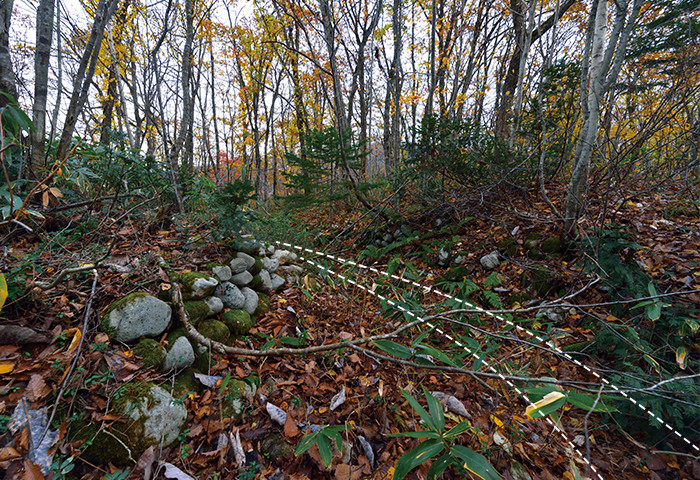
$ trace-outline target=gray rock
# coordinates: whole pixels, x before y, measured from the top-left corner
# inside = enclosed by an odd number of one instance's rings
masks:
[[[262,270],[259,274],[262,281],[261,291],[265,292],[270,292],[272,289],[271,275],[270,274],[267,270]]]
[[[247,270],[247,263],[244,259],[240,258],[234,258],[229,263],[232,274],[236,274],[241,273]]]
[[[284,265],[279,267],[276,273],[283,277],[287,283],[292,284],[298,283],[302,273],[303,273],[303,268],[297,265]]]
[[[143,336],[154,337],[163,333],[169,324],[171,317],[171,307],[166,303],[150,295],[136,293],[127,296],[113,304],[104,320],[107,331],[113,332],[113,339],[120,342],[130,342]]]
[[[190,367],[195,362],[195,355],[191,344],[186,336],[181,336],[175,341],[168,352],[167,351],[164,367],[164,371],[174,370],[179,370]]]
[[[224,307],[223,302],[219,297],[213,296],[212,297],[208,297],[203,300],[209,308],[209,316],[213,316],[216,315],[222,311]]]
[[[157,446],[162,441],[162,445],[169,445],[175,442],[187,418],[187,411],[182,403],[176,403],[171,395],[163,388],[153,385],[149,390],[143,401],[133,402],[128,402],[123,412],[135,422],[142,420],[144,428],[143,433],[146,441]]]
[[[276,250],[272,257],[273,259],[277,259],[279,261],[279,265],[285,265],[297,261],[297,255],[291,251],[285,250]]]
[[[274,273],[278,268],[280,263],[278,258],[273,258],[263,257],[262,259],[263,269],[268,271],[270,273]]]
[[[461,255],[459,255],[454,259],[454,263],[458,265],[460,265],[464,263],[465,261],[465,257]]]
[[[272,245],[268,245],[267,248],[267,253],[270,255],[274,254],[275,250],[275,247]]]
[[[231,267],[227,266],[216,266],[211,270],[221,282],[225,282],[230,280],[232,275]]]
[[[212,294],[215,289],[219,284],[218,280],[210,275],[198,272],[184,272],[179,275],[179,278],[182,289],[183,300],[187,301],[192,300],[200,300]]]
[[[245,303],[245,298],[237,286],[229,282],[224,282],[218,286],[215,292],[215,296],[222,300],[223,305],[227,308],[236,309],[242,308]]]
[[[245,271],[235,275],[231,277],[231,282],[240,287],[248,285],[253,279],[253,275],[247,271]]]
[[[246,269],[249,269],[254,266],[255,262],[255,258],[248,254],[243,252],[238,252],[237,254],[237,258],[244,260],[246,263]]]
[[[500,265],[499,253],[498,251],[494,251],[490,253],[481,257],[480,262],[483,267],[488,270],[494,269]]]
[[[278,275],[273,273],[270,277],[271,283],[271,291],[275,291],[282,287],[286,283],[284,278]]]
[[[242,309],[251,315],[253,315],[258,306],[259,298],[256,292],[248,287],[245,287],[240,290],[245,299]]]
[[[392,234],[388,233],[387,232],[382,238],[383,241],[389,243],[387,242],[391,242],[393,239],[393,238]]]
[[[438,263],[443,266],[447,265],[449,261],[450,256],[450,252],[447,251],[442,248],[441,248],[438,253]]]

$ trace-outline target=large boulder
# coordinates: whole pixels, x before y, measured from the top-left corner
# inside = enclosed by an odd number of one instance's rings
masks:
[[[127,422],[113,422],[108,429],[101,429],[99,424],[84,423],[75,427],[73,436],[77,439],[85,439],[91,442],[84,451],[81,457],[93,464],[106,465],[110,463],[121,466],[135,462],[149,446],[169,446],[176,442],[187,417],[187,411],[182,403],[177,401],[163,388],[147,382],[131,382],[120,387],[113,403],[115,412],[127,418]]]
[[[223,282],[215,291],[215,296],[222,300],[223,305],[227,308],[234,309],[239,309],[243,307],[245,303],[245,298],[237,286],[229,282]]]
[[[103,316],[101,327],[114,340],[120,342],[131,342],[143,336],[154,337],[163,333],[170,322],[172,311],[168,304],[146,293],[133,293],[111,304],[107,311]]]
[[[207,274],[198,272],[184,272],[179,275],[178,279],[181,285],[183,300],[200,300],[213,294],[219,283],[217,279]]]

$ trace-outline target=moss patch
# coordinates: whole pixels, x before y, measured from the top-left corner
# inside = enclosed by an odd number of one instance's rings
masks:
[[[245,310],[232,310],[225,312],[222,316],[222,321],[233,335],[245,335],[254,326],[255,322],[251,316]]]
[[[290,458],[294,451],[294,446],[287,443],[281,435],[276,432],[265,437],[261,442],[261,452],[264,456],[268,457],[273,464],[280,465],[285,459]]]
[[[263,264],[261,259],[257,257],[256,256],[254,265],[249,269],[249,271],[252,275],[256,275],[259,274],[263,267]]]
[[[259,317],[269,310],[271,302],[270,296],[264,293],[258,293],[259,302],[257,307],[253,314],[255,317]]]
[[[222,415],[226,418],[233,418],[237,423],[241,421],[244,415],[247,399],[253,392],[253,388],[249,384],[242,380],[236,379],[232,379],[228,384],[222,393]]]
[[[518,248],[516,242],[514,238],[510,237],[503,240],[497,243],[496,245],[500,253],[504,255],[512,257],[516,255]]]
[[[197,326],[197,330],[204,336],[221,343],[225,343],[230,337],[230,331],[225,324],[217,320],[212,319],[208,319],[203,321]]]
[[[184,302],[184,306],[187,313],[190,321],[192,325],[195,325],[208,317],[210,310],[208,305],[203,301],[187,301],[189,302]]]
[[[562,248],[561,240],[557,237],[549,237],[543,241],[541,245],[541,249],[543,253],[550,254],[557,254],[561,252]]]
[[[211,368],[212,368],[217,364],[215,357],[211,355],[210,351],[206,349],[206,351],[202,353],[196,354],[196,358],[194,363],[192,367],[196,372],[205,374],[209,374]]]
[[[159,368],[162,366],[166,356],[165,348],[158,342],[153,339],[147,338],[139,341],[133,348],[133,353],[138,357],[142,359],[146,368]]]
[[[258,291],[262,289],[263,283],[262,277],[259,275],[255,275],[251,281],[247,286],[252,289]]]
[[[192,300],[199,300],[213,293],[213,292],[216,287],[217,286],[213,284],[209,287],[205,289],[197,288],[195,284],[199,280],[204,280],[208,281],[215,278],[213,276],[205,273],[197,272],[183,272],[177,276],[177,280],[181,285],[183,300],[187,301]]]

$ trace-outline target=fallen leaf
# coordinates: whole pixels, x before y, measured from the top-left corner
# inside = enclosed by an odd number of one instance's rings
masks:
[[[9,373],[13,371],[15,367],[15,363],[11,362],[0,362],[0,374],[5,374]]]
[[[294,439],[300,435],[300,431],[290,411],[288,411],[286,416],[286,420],[284,424],[284,432],[285,436],[289,439]]]
[[[272,420],[282,426],[285,425],[287,418],[286,412],[273,404],[267,401],[266,408],[267,412],[270,416]]]
[[[177,467],[165,461],[162,465],[165,467],[164,477],[179,480],[194,480],[194,478],[185,473]]]
[[[39,400],[50,392],[50,388],[46,385],[45,381],[41,375],[37,374],[32,374],[30,380],[27,385],[26,390],[26,395],[29,400],[33,402]]]
[[[45,478],[41,471],[40,467],[35,464],[29,459],[25,459],[24,462],[25,471],[24,480],[44,480]]]
[[[340,392],[339,392],[333,397],[329,406],[330,410],[332,411],[339,407],[340,406],[346,401],[345,386],[343,386]]]

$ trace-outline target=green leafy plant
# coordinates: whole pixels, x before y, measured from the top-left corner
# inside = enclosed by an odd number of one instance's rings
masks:
[[[212,194],[210,205],[217,214],[218,218],[216,227],[212,233],[217,240],[223,240],[233,235],[237,238],[240,231],[243,227],[255,217],[254,211],[246,208],[248,203],[257,199],[254,186],[250,181],[245,179],[245,170],[241,178],[237,178],[232,182],[220,187]]]
[[[75,465],[74,461],[75,457],[71,456],[66,458],[60,455],[56,455],[52,461],[51,470],[52,474],[53,472],[52,480],[65,480],[70,472],[74,469]]]
[[[485,457],[470,449],[456,443],[459,435],[469,430],[471,426],[468,421],[462,421],[449,430],[446,429],[444,412],[440,403],[424,386],[423,390],[429,410],[424,409],[416,399],[409,393],[402,390],[403,395],[422,420],[427,430],[390,434],[392,437],[405,436],[416,438],[427,438],[419,446],[414,448],[398,459],[392,480],[401,480],[413,469],[435,457],[439,456],[432,464],[427,475],[428,480],[435,480],[450,467],[460,472],[467,471],[485,480],[498,480],[502,478]]]
[[[128,477],[129,473],[129,469],[121,469],[111,473],[105,474],[104,478],[106,479],[104,480],[124,480]]]
[[[350,427],[347,425],[338,425],[334,426],[323,426],[319,431],[307,434],[300,441],[295,451],[295,456],[299,456],[314,446],[317,445],[321,459],[326,466],[330,466],[332,461],[332,446],[331,442],[334,441],[338,450],[342,452],[342,445],[343,441],[341,433]]]

